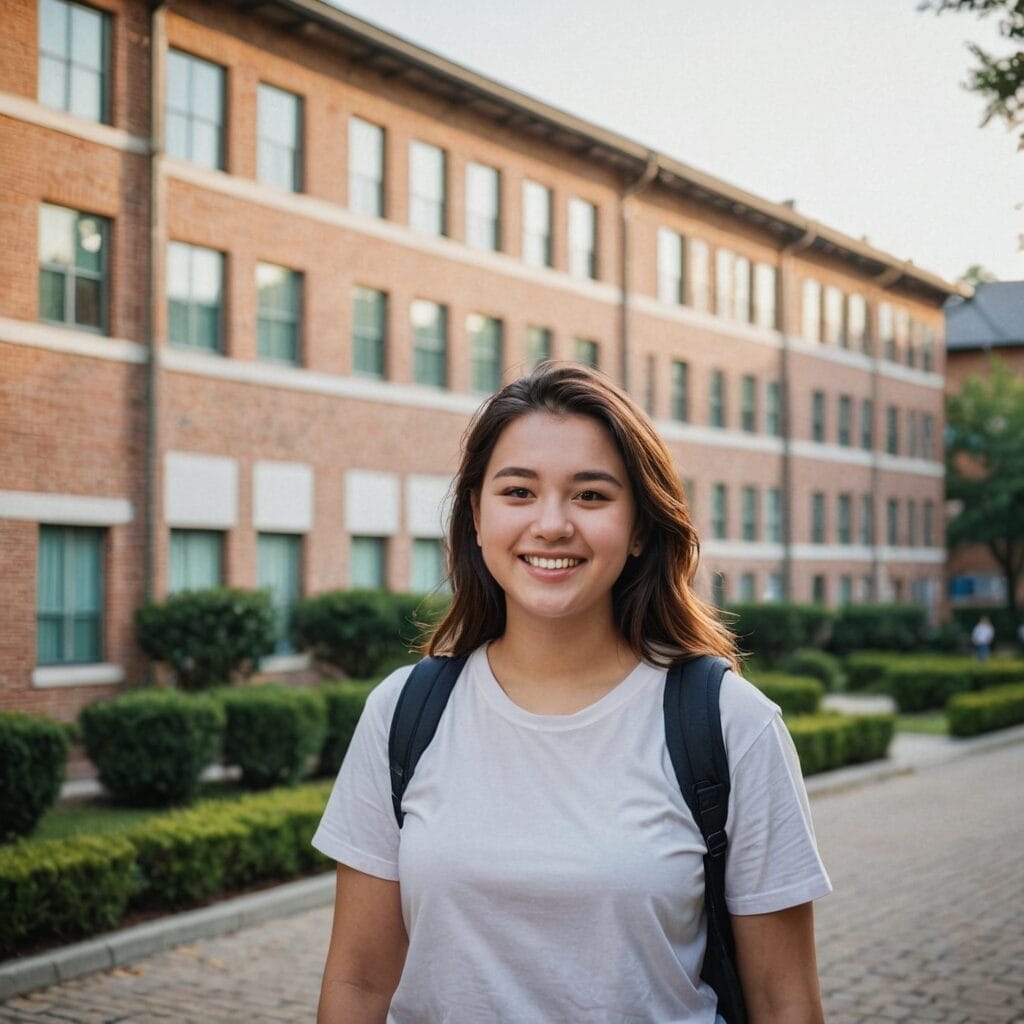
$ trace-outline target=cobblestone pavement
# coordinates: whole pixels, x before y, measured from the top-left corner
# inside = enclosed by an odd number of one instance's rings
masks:
[[[817,906],[819,963],[829,1024],[894,1021],[909,1024],[1011,1024],[1024,1021],[1024,744],[1017,744],[910,775],[812,800],[816,832],[837,891]],[[0,1022],[144,1024],[155,1021],[207,1024],[312,1022],[330,924],[330,911],[326,907],[144,959],[132,968],[109,971],[11,1000],[0,1008]]]

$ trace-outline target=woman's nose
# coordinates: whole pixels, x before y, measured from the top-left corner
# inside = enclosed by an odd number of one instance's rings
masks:
[[[534,538],[548,540],[561,539],[571,535],[574,528],[570,518],[562,502],[553,500],[538,503],[535,509],[537,513],[531,528]]]

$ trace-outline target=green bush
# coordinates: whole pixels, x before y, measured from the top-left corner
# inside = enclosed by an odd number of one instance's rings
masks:
[[[809,775],[849,765],[886,757],[896,722],[892,715],[847,715],[826,713],[798,717],[786,721],[800,758],[803,775]]]
[[[234,673],[246,673],[253,670],[261,658],[273,651],[275,643],[275,619],[268,592],[226,588],[211,588],[176,594],[159,603],[150,602],[135,611],[135,624],[139,643],[149,656],[172,667],[179,688],[190,690],[199,690],[230,682]]]
[[[111,700],[93,703],[83,709],[79,718],[86,750],[97,770],[100,781],[117,802],[135,806],[163,806],[190,801],[196,795],[202,771],[216,756],[224,729],[224,714],[218,704],[209,697],[183,694],[168,689],[134,691]]]
[[[899,710],[904,714],[944,707],[954,694],[978,691],[1001,685],[1024,682],[1024,661],[996,660],[981,662],[968,658],[934,657],[917,657],[893,664],[888,667],[882,684],[895,700]]]
[[[319,659],[340,669],[348,676],[363,679],[380,675],[384,668],[395,664],[398,659],[407,662],[415,658],[408,652],[416,644],[423,624],[438,621],[447,605],[447,599],[381,591],[356,589],[325,592],[296,602],[293,610],[292,633],[297,645],[309,650]]]
[[[291,785],[304,773],[311,757],[321,751],[325,729],[324,700],[317,691],[296,689],[271,684],[220,692],[219,696],[226,714],[223,748],[225,762],[241,767],[243,785],[251,789],[263,789],[282,784]]]
[[[1004,605],[989,607],[957,607],[952,610],[953,621],[964,639],[966,648],[970,648],[969,636],[974,626],[983,615],[989,616],[995,631],[995,644],[1019,644],[1017,632],[1020,622],[1019,617]]]
[[[323,686],[320,691],[324,699],[326,712],[326,728],[317,771],[319,775],[333,776],[337,773],[347,750],[367,697],[374,684],[350,682]]]
[[[817,679],[776,672],[758,672],[751,680],[766,696],[780,707],[785,715],[813,714],[818,710],[824,690],[822,685]]]
[[[919,605],[887,604],[849,604],[840,610],[833,624],[829,645],[831,652],[842,654],[856,650],[870,649],[900,651],[919,649],[927,646],[929,631],[926,609]]]
[[[779,667],[781,671],[793,675],[817,678],[828,692],[836,692],[841,688],[844,676],[839,660],[826,652],[815,648],[801,648],[783,658]]]
[[[976,693],[955,695],[947,702],[946,712],[951,736],[968,737],[1024,723],[1024,684],[998,687]]]
[[[56,801],[66,774],[68,745],[67,731],[55,721],[19,712],[0,712],[0,842],[29,834],[43,815]]]
[[[83,836],[64,840],[20,841],[0,848],[0,958],[35,942],[49,938],[73,939],[115,926],[121,919],[128,904],[133,884],[134,851],[132,845],[120,835],[97,837]]]
[[[730,616],[735,616],[732,628],[739,638],[741,648],[757,657],[770,667],[778,665],[784,655],[799,648],[819,646],[827,635],[834,613],[818,605],[806,605],[784,602],[729,604],[726,609]]]
[[[852,692],[864,692],[868,693],[887,692],[885,685],[885,677],[890,666],[904,662],[906,657],[887,652],[873,651],[856,651],[846,656],[843,661],[846,690]]]

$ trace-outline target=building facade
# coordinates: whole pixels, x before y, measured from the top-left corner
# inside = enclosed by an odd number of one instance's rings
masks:
[[[64,717],[147,670],[132,634],[131,612],[148,597],[211,584],[269,587],[283,620],[295,596],[348,585],[427,591],[441,579],[444,501],[467,420],[488,392],[545,358],[584,360],[611,374],[651,413],[675,456],[703,539],[700,585],[719,600],[918,601],[938,611],[943,570],[943,303],[954,287],[907,262],[444,60],[316,0],[261,3],[14,0],[0,14],[0,199],[5,239],[0,289],[0,547],[5,579],[0,642],[0,703]],[[283,636],[272,669],[302,664]]]

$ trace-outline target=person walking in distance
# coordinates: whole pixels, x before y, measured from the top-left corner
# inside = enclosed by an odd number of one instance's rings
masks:
[[[319,1006],[319,1024],[616,1024],[720,1021],[718,995],[701,977],[707,933],[703,837],[677,783],[666,745],[663,700],[670,665],[707,654],[728,660],[719,702],[730,780],[725,891],[748,1021],[817,1024],[823,1020],[815,957],[812,902],[832,889],[817,851],[797,756],[777,707],[740,676],[735,639],[693,588],[699,545],[672,457],[645,414],[604,375],[576,364],[547,363],[492,395],[469,426],[455,483],[447,543],[452,605],[423,645],[428,655],[468,656],[436,730],[401,798],[401,828],[392,807],[388,747],[394,709],[412,668],[398,669],[371,692],[313,843],[338,863],[334,917]]]
[[[994,628],[990,619],[987,615],[983,615],[972,629],[971,640],[978,661],[987,661],[990,655],[992,644],[994,640]]]

